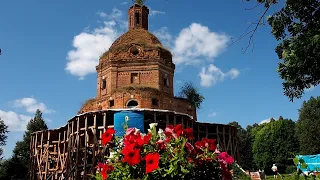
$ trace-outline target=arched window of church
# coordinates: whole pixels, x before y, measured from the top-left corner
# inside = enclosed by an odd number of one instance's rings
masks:
[[[159,106],[159,100],[155,98],[152,98],[152,105],[155,106]]]
[[[127,103],[127,107],[130,108],[134,108],[138,106],[138,102],[135,100],[131,100]]]
[[[167,75],[166,73],[163,79],[163,82],[164,86],[170,87],[169,86],[169,80]]]
[[[103,79],[102,82],[102,89],[106,89],[106,79]]]
[[[135,15],[136,24],[140,24],[140,16],[139,12],[136,12]]]

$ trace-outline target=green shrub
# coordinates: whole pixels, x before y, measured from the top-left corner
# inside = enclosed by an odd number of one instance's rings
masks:
[[[286,167],[285,174],[289,174],[293,173],[297,171],[297,167],[295,165],[291,165],[291,166]]]
[[[240,169],[236,164],[235,162],[232,167],[233,171],[233,179],[236,180],[251,180],[251,178],[246,174],[240,170]]]

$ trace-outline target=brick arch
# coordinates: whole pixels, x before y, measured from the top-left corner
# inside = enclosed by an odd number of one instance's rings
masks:
[[[127,101],[126,106],[126,107],[131,108],[138,107],[139,104],[137,100],[135,99],[131,99]]]

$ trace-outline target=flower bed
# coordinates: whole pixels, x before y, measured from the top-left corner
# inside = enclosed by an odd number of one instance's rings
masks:
[[[124,126],[126,130],[124,137],[114,137],[115,130],[109,127],[102,137],[105,152],[108,152],[103,161],[98,163],[97,172],[93,177],[99,180],[112,179],[127,180],[138,179],[151,180],[176,179],[174,180],[185,179],[195,180],[198,179],[216,179],[231,180],[232,176],[230,172],[234,159],[225,152],[219,152],[216,145],[216,140],[204,138],[200,141],[195,142],[193,146],[190,142],[193,138],[193,131],[191,128],[183,129],[180,124],[176,126],[168,125],[164,131],[162,129],[156,130],[157,123],[151,123],[147,134],[142,134],[137,128],[128,128]]]

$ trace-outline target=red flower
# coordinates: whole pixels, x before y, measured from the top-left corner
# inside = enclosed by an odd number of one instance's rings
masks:
[[[185,146],[187,149],[190,154],[194,149],[194,147],[188,142],[186,142]]]
[[[158,140],[156,143],[157,146],[158,144],[158,149],[162,150],[165,149],[165,141],[163,140]]]
[[[206,147],[211,151],[215,151],[216,147],[216,140],[215,139],[211,139],[203,138],[202,141],[204,141],[205,145],[205,147]]]
[[[220,165],[222,172],[222,180],[232,180],[232,175],[228,168],[226,163],[224,161],[220,161]]]
[[[201,149],[205,147],[205,143],[202,141],[198,141],[194,143],[194,145],[197,149]]]
[[[181,134],[183,130],[182,126],[183,125],[179,124],[175,126],[174,129],[175,134],[179,137]]]
[[[166,129],[165,127],[165,132],[164,132],[167,137],[171,137],[178,138],[181,134],[183,131],[182,125],[180,124],[176,125],[175,127],[171,125],[167,125]]]
[[[230,165],[234,163],[234,160],[232,156],[228,155],[228,153],[227,152],[223,152],[219,154],[218,159],[221,160],[225,161],[228,165]]]
[[[144,139],[144,144],[148,144],[151,138],[152,134],[148,133],[149,134],[145,135],[143,139]]]
[[[216,147],[216,140],[212,139],[204,138],[203,137],[201,141],[197,141],[195,144],[195,147],[199,149],[207,148],[211,151],[215,151]]]
[[[132,148],[135,146],[132,145],[130,146],[126,146],[122,151],[123,156],[124,154],[123,162],[126,162],[131,166],[135,165],[140,163],[141,159],[140,153],[140,149],[136,149]]]
[[[146,173],[149,173],[153,171],[154,170],[159,168],[159,164],[160,156],[158,153],[150,153],[145,156],[146,164]]]
[[[167,143],[169,143],[171,140],[171,138],[169,137],[164,141]]]
[[[190,140],[194,139],[193,138],[193,129],[191,128],[186,128],[188,129],[184,129],[182,133],[182,135]]]
[[[103,132],[102,139],[102,144],[105,145],[111,141],[114,135],[115,131],[113,128],[108,128],[104,134]]]
[[[101,175],[103,180],[106,180],[108,177],[108,173],[109,173],[114,170],[114,167],[112,165],[108,165],[98,162],[98,166],[96,168],[101,171],[100,172]]]
[[[138,148],[142,147],[144,144],[144,139],[142,139],[141,135],[139,132],[135,134],[136,133],[133,133],[129,134],[124,137],[124,144],[125,146],[133,144]]]
[[[167,127],[166,127],[164,132],[167,137],[172,137],[174,134],[174,126],[172,125],[167,125]]]
[[[135,132],[135,128],[128,128],[126,131],[126,136],[129,135],[133,135]]]

